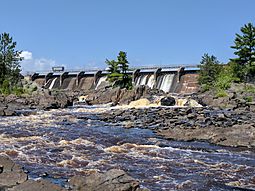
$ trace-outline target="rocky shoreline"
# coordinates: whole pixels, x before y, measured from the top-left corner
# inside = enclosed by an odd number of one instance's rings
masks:
[[[143,86],[133,90],[107,89],[101,89],[97,92],[93,92],[87,95],[87,102],[89,105],[110,103],[113,105],[120,105],[129,104],[128,106],[118,107],[95,113],[92,120],[96,117],[112,126],[122,126],[126,128],[141,128],[150,129],[162,138],[180,141],[205,141],[217,145],[235,147],[243,147],[250,150],[255,151],[255,103],[245,98],[253,96],[254,99],[254,93],[242,95],[234,92],[230,92],[228,97],[220,98],[215,98],[210,93],[202,94],[195,94],[181,97],[182,100],[186,100],[182,107],[172,106],[177,104],[178,100],[174,100],[172,95],[167,95],[161,92],[154,92]],[[139,187],[139,182],[128,175],[124,171],[113,169],[103,173],[96,173],[86,177],[76,176],[70,179],[66,188],[53,184],[47,180],[43,179],[37,180],[32,180],[28,178],[28,174],[18,165],[5,156],[0,156],[0,191],[36,190],[40,191],[67,190],[118,190],[131,190],[136,191],[147,190]],[[55,91],[41,90],[29,96],[18,97],[13,95],[5,96],[0,96],[0,116],[26,115],[35,114],[37,110],[44,110],[64,108],[71,106],[78,96],[83,94],[80,92],[72,93]],[[204,107],[191,107],[191,100],[195,100]],[[155,96],[160,97],[162,106],[155,104],[158,101]],[[141,98],[146,101],[146,108],[142,105],[138,107],[141,103]],[[82,120],[90,120],[88,117]],[[135,103],[131,101],[139,100]]]
[[[41,90],[43,91],[34,92],[34,94],[30,95],[17,96],[12,94],[7,96],[0,95],[0,116],[13,116],[22,114],[27,115],[36,113],[36,110],[45,110],[54,109],[65,108],[73,105],[73,100],[74,98],[63,92],[53,92],[46,90]],[[25,110],[31,110],[29,111],[25,112],[27,111]]]
[[[202,107],[200,108],[193,108],[185,107],[187,108],[167,107],[146,107],[148,108],[115,110],[98,115],[98,117],[107,122],[113,124],[122,125],[127,128],[147,128],[152,130],[159,135],[167,139],[186,141],[207,141],[211,143],[226,146],[255,148],[255,127],[254,123],[255,117],[255,113],[248,111],[240,111],[222,110]]]
[[[86,177],[80,176],[75,176],[70,179],[67,184],[66,189],[58,185],[54,184],[49,181],[44,179],[34,180],[28,178],[28,175],[21,166],[15,163],[9,158],[6,156],[0,156],[0,191],[35,191],[33,190],[41,191],[62,191],[66,190],[79,191],[90,191],[94,190],[101,191],[110,191],[114,190],[129,191],[148,191],[148,189],[144,189],[139,187],[139,182],[131,177],[132,176],[127,175],[124,171],[116,169],[112,169],[104,173],[95,173],[91,175]]]
[[[90,105],[111,103],[111,105],[121,105],[130,104],[105,113],[98,115],[103,120],[113,125],[120,124],[128,128],[135,127],[152,129],[157,134],[167,139],[186,141],[207,141],[211,143],[225,146],[238,147],[244,147],[255,148],[255,127],[254,123],[255,117],[255,103],[247,100],[247,97],[255,99],[254,93],[240,92],[240,86],[230,89],[227,97],[218,98],[213,96],[213,93],[196,94],[183,96],[177,95],[175,99],[170,95],[165,94],[162,92],[150,89],[145,86],[139,86],[132,90],[122,90],[118,88],[110,88],[107,86],[101,86],[97,92],[88,93],[86,99],[86,103]],[[27,97],[19,97],[12,95],[6,97],[0,96],[0,116],[25,115],[33,114],[38,110],[47,110],[52,109],[65,108],[72,105],[79,95],[82,95],[82,92],[71,92],[51,91],[42,89]],[[163,107],[160,105],[177,106],[180,100],[185,103],[180,107]],[[139,105],[149,107],[139,109]],[[197,105],[204,107],[193,107]],[[26,112],[27,109],[31,111]]]

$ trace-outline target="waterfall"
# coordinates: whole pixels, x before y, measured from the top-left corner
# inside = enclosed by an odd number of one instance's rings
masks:
[[[95,90],[97,90],[101,83],[105,81],[106,81],[107,77],[108,76],[104,76],[100,77],[96,86]]]
[[[52,81],[52,79],[49,79],[44,85],[44,86],[46,89],[49,88],[50,85]]]
[[[149,77],[147,85],[151,88],[153,88],[155,81],[154,75],[153,75],[149,76]]]
[[[154,77],[154,75],[152,74],[144,74],[146,75],[141,75],[137,77],[137,79],[135,83],[136,86],[142,85],[146,85],[150,87],[151,88],[153,88],[155,82]]]
[[[49,87],[49,89],[52,89],[57,79],[58,78],[54,78]]]
[[[167,93],[168,91],[169,93],[173,82],[174,74],[165,74],[163,77],[163,79],[159,89],[162,90]]]
[[[138,85],[146,85],[147,77],[147,75],[142,75],[141,78],[140,84]]]
[[[142,76],[138,76],[136,80],[135,81],[135,85],[138,86],[140,85],[140,83]]]
[[[156,85],[156,89],[160,89],[164,76],[162,75],[158,77]]]

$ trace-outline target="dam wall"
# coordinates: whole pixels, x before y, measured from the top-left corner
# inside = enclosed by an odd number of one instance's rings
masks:
[[[132,78],[134,86],[138,86],[142,85],[147,86],[152,89],[156,89],[161,90],[167,93],[174,93],[187,94],[194,93],[198,91],[198,76],[199,68],[195,66],[194,67],[188,66],[190,67],[169,67],[159,68],[161,67],[133,69],[127,72]],[[31,78],[36,83],[41,87],[48,89],[58,89],[75,91],[76,90],[88,91],[93,90],[97,90],[99,86],[107,80],[108,71],[104,70],[100,71],[94,70],[88,71],[69,71],[57,73],[50,72],[48,73],[34,73]]]

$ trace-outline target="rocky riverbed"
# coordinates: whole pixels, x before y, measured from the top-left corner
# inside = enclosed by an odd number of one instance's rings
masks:
[[[29,96],[18,97],[13,95],[0,97],[0,115],[5,116],[0,118],[0,190],[47,190],[146,190],[146,188],[153,190],[251,190],[255,188],[255,163],[254,159],[255,147],[255,103],[251,102],[253,94],[241,95],[231,92],[227,98],[216,98],[210,95],[190,95],[181,97],[163,94],[149,90],[144,87],[139,87],[131,91],[115,89],[114,90],[104,89],[88,95],[86,100],[88,104],[111,103],[104,106],[86,106],[82,108],[76,108],[62,109],[72,105],[80,93],[72,94],[55,91],[42,90]],[[109,107],[118,104],[130,104],[121,106]],[[162,105],[176,105],[168,107]]]
[[[0,155],[0,190],[3,191],[56,191],[72,190],[75,191],[93,191],[91,190],[105,191],[118,190],[127,191],[131,190],[136,191],[149,191],[146,189],[141,189],[139,186],[139,182],[134,179],[121,170],[115,169],[110,170],[104,173],[95,173],[87,177],[83,176],[75,176],[70,178],[69,182],[66,187],[66,189],[45,179],[41,179],[35,180],[28,178],[28,174],[23,170],[21,166],[15,163],[6,155]]]
[[[109,123],[121,125],[127,128],[133,128],[135,127],[151,129],[159,135],[167,139],[187,141],[196,141],[194,140],[207,141],[216,144],[226,146],[238,147],[239,146],[255,149],[255,113],[250,111],[243,110],[239,111],[214,109],[205,107],[196,108],[184,107],[148,107],[137,109],[138,108],[107,111],[108,112],[98,115],[101,119]]]
[[[147,113],[148,117],[152,109],[165,115],[171,109],[177,112],[178,108],[150,108],[121,110],[107,106],[103,107],[88,106],[84,108],[75,108],[46,111],[40,111],[33,115],[23,116],[4,117],[0,118],[0,154],[9,156],[15,163],[24,168],[27,175],[22,172],[19,167],[17,171],[11,170],[13,178],[17,177],[14,173],[21,174],[17,186],[16,179],[11,180],[16,184],[11,186],[2,185],[2,189],[16,189],[21,190],[35,184],[43,188],[42,184],[46,185],[57,184],[57,188],[78,190],[84,188],[108,190],[119,190],[107,185],[96,187],[103,182],[111,183],[116,187],[116,180],[121,183],[128,182],[135,187],[129,190],[136,190],[139,183],[135,180],[139,180],[142,189],[146,188],[157,191],[166,190],[247,190],[255,188],[254,176],[255,172],[255,159],[254,150],[246,148],[236,148],[217,146],[195,141],[189,142],[166,140],[154,133],[151,129],[157,128],[157,124],[146,125],[141,123],[136,127],[130,128],[129,120],[131,116],[129,112],[137,111],[140,116],[136,117],[143,120],[142,111]],[[122,179],[110,178],[113,176],[122,177],[123,171],[113,171],[110,169],[118,169],[123,170],[133,177],[130,182]],[[113,111],[116,122],[104,121]],[[8,177],[2,171],[2,177]],[[126,112],[130,116],[123,117]],[[202,112],[202,109],[194,108]],[[188,111],[181,109],[183,113]],[[91,180],[95,180],[92,185]],[[79,185],[69,185],[74,183]]]

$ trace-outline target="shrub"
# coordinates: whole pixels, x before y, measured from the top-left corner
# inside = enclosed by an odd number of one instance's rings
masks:
[[[248,96],[243,98],[245,99],[243,100],[246,100],[246,102],[252,102],[253,101],[253,97],[252,96]]]
[[[10,84],[9,80],[5,79],[2,84],[1,89],[1,93],[5,95],[9,95],[11,93]]]
[[[244,90],[244,92],[249,93],[255,93],[255,86],[251,85],[245,85]]]
[[[226,97],[229,95],[226,93],[227,92],[221,89],[219,89],[216,94],[216,97],[219,97],[217,98],[222,97]]]

